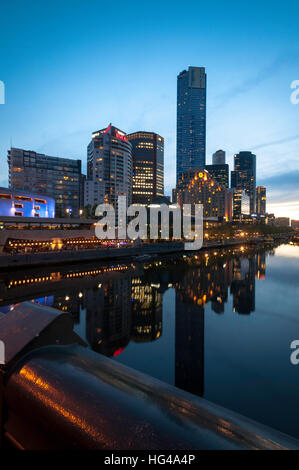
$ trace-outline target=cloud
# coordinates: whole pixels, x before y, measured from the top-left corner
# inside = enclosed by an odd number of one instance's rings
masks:
[[[226,92],[220,95],[216,100],[217,104],[214,108],[218,108],[223,106],[233,99],[254,89],[262,83],[267,80],[276,75],[278,70],[289,64],[293,64],[298,62],[298,52],[289,52],[284,54],[277,57],[274,61],[263,68],[255,75],[252,76],[241,83],[241,84],[230,89]]]
[[[6,179],[2,180],[0,180],[0,187],[8,187],[8,180]]]
[[[294,191],[299,192],[299,170],[295,170],[288,172],[280,173],[264,178],[260,179],[259,184],[263,185],[273,190],[277,190],[286,189]]]
[[[278,145],[294,141],[299,139],[299,134],[292,136],[281,139],[260,144],[251,148],[251,150],[255,150],[267,147],[272,146]]]
[[[257,183],[266,186],[267,190],[267,212],[274,212],[276,216],[287,216],[295,219],[299,219],[299,170],[295,170],[293,171],[280,173],[265,178],[261,178]]]

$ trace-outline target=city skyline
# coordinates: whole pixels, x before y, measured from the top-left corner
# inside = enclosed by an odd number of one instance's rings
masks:
[[[194,16],[169,7],[169,1],[159,6],[159,30],[143,19],[138,25],[133,1],[114,23],[119,32],[111,39],[104,24],[97,35],[89,31],[98,2],[90,2],[88,8],[80,1],[72,2],[72,17],[68,15],[69,2],[65,2],[58,10],[58,2],[54,1],[48,7],[48,21],[46,29],[41,28],[42,8],[30,0],[25,6],[19,1],[17,9],[7,4],[3,7],[7,16],[13,17],[15,28],[14,37],[8,35],[8,26],[4,26],[0,34],[5,50],[1,53],[2,65],[0,78],[5,84],[5,105],[0,106],[0,143],[2,186],[7,186],[6,154],[10,145],[60,157],[81,159],[85,173],[86,145],[93,130],[111,122],[128,133],[141,129],[158,133],[165,138],[165,193],[170,194],[175,185],[176,135],[176,76],[189,66],[205,67],[208,75],[207,104],[207,164],[212,163],[212,155],[219,147],[226,151],[227,161],[232,169],[233,155],[243,150],[253,151],[257,156],[257,185],[267,186],[267,211],[299,220],[299,162],[297,156],[299,106],[290,103],[291,82],[298,78],[298,50],[294,45],[298,34],[295,16],[296,3],[290,2],[282,8],[274,1],[271,9],[261,6],[259,17],[254,16],[255,35],[249,34],[255,8],[245,4],[238,10],[230,3],[224,7],[217,1],[217,9],[207,6],[193,4]],[[83,23],[82,33],[78,36],[76,27]],[[127,29],[122,26],[124,18],[128,20]],[[172,33],[167,23],[170,18],[172,23]],[[178,27],[182,35],[175,38]],[[202,14],[198,19],[196,13],[200,10]],[[24,47],[19,57],[20,44]],[[94,68],[94,74],[86,73]],[[53,26],[56,33],[53,38]]]

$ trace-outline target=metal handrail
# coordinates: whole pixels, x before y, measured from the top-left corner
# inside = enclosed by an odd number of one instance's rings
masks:
[[[75,344],[49,345],[49,340],[43,345],[41,340],[34,348],[35,338],[32,345],[14,362],[6,376],[3,387],[4,409],[3,429],[5,441],[20,449],[61,449],[154,450],[267,449],[299,449],[299,443],[296,439],[257,423],[247,418],[146,375],[96,353],[81,345]],[[42,316],[44,307],[34,306]],[[49,330],[48,326],[44,332],[46,337]],[[55,337],[52,327],[51,337]],[[31,309],[27,302],[26,308]],[[17,309],[22,310],[22,304]],[[57,318],[61,318],[57,311]]]

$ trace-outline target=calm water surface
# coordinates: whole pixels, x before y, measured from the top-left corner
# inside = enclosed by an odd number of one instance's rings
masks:
[[[95,351],[176,386],[299,438],[299,367],[290,363],[290,343],[299,337],[299,246],[282,245],[276,248],[253,250],[247,247],[215,252],[204,252],[197,256],[157,260],[147,264],[116,265],[112,268],[96,265],[86,267],[78,266],[58,271],[54,268],[38,273],[19,272],[0,277],[1,311],[7,313],[17,301],[30,300],[71,312],[75,319],[75,329]]]

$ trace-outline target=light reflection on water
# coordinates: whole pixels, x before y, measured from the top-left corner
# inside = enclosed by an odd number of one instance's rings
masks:
[[[32,299],[41,304],[49,305],[73,313],[76,330],[94,350],[146,373],[295,436],[299,437],[298,419],[299,399],[299,368],[290,364],[290,342],[299,338],[299,246],[283,245],[273,250],[256,250],[246,247],[243,254],[240,249],[202,253],[195,258],[164,259],[161,265],[157,262],[121,268],[117,265],[109,278],[93,273],[94,267],[86,269],[81,277],[82,266],[69,272],[51,273],[55,283],[27,286],[26,296],[22,290],[24,274],[1,283],[2,313],[12,307],[5,299],[12,295],[23,300]],[[14,287],[16,279],[22,282]]]
[[[276,256],[282,257],[286,257],[294,259],[295,258],[299,258],[299,251],[298,246],[297,246],[289,244],[287,245],[280,245],[280,246],[276,248],[275,252]]]

